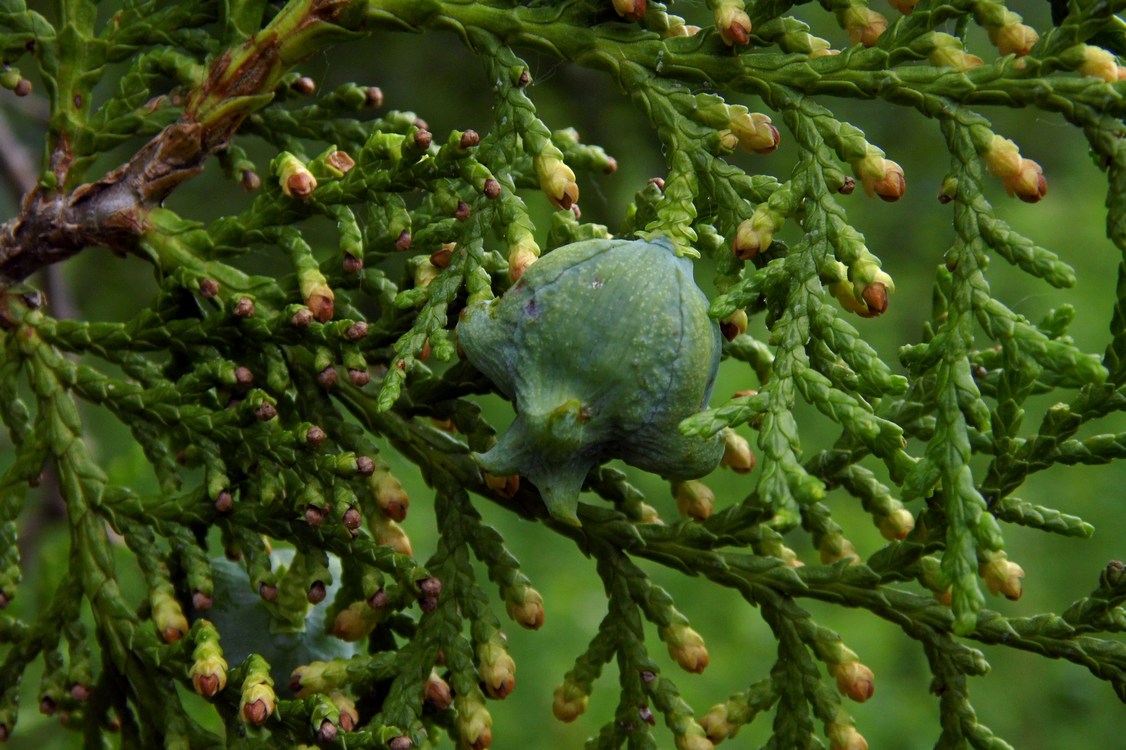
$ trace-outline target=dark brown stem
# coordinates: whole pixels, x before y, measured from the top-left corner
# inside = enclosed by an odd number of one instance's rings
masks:
[[[20,281],[46,265],[67,259],[88,246],[102,246],[124,255],[134,248],[138,237],[147,230],[148,215],[181,183],[202,171],[206,158],[225,148],[245,117],[269,103],[268,95],[289,68],[315,51],[328,40],[347,32],[342,24],[344,12],[362,5],[354,0],[296,0],[290,3],[260,33],[216,59],[202,87],[191,95],[182,118],[151,139],[129,161],[97,181],[79,186],[69,195],[39,186],[25,196],[19,216],[0,226],[0,289]],[[64,171],[71,158],[64,142],[52,157],[54,172]]]

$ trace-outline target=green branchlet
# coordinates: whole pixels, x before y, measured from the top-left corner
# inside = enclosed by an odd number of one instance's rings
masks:
[[[996,297],[985,274],[991,253],[1058,288],[1075,284],[1074,268],[1001,218],[986,198],[991,184],[1030,204],[1048,197],[1044,168],[972,110],[977,105],[1036,106],[1080,126],[1108,180],[1108,237],[1126,251],[1126,163],[1121,138],[1122,3],[1071,3],[1052,28],[1035,29],[997,0],[940,5],[894,0],[895,21],[859,0],[823,1],[841,30],[819,39],[787,4],[709,0],[703,29],[645,0],[504,4],[401,0],[291,0],[274,13],[262,3],[133,3],[101,21],[89,2],[61,3],[57,24],[15,1],[0,15],[1,89],[26,97],[40,80],[49,102],[44,170],[0,238],[0,413],[12,450],[0,476],[0,610],[21,596],[20,521],[29,491],[48,467],[67,510],[71,565],[41,612],[0,618],[0,738],[15,731],[19,678],[41,658],[40,709],[96,740],[113,709],[131,731],[173,747],[222,746],[166,686],[174,679],[215,704],[232,742],[316,743],[397,749],[435,745],[444,731],[474,750],[490,746],[495,728],[485,700],[509,695],[520,655],[508,648],[497,610],[531,631],[544,624],[545,602],[501,533],[483,522],[472,494],[557,532],[595,559],[607,595],[606,616],[553,695],[555,717],[573,722],[586,712],[605,664],[618,663],[620,700],[590,747],[654,747],[658,713],[678,750],[708,750],[766,711],[775,715],[771,747],[868,747],[841,699],[872,699],[875,676],[840,639],[801,607],[803,597],[864,609],[899,626],[924,648],[939,697],[941,746],[1006,747],[973,713],[965,683],[988,670],[983,655],[951,634],[1076,661],[1126,697],[1123,648],[1105,635],[1126,631],[1126,576],[1116,561],[1062,615],[1008,616],[987,610],[986,591],[1016,602],[1025,573],[1005,549],[1011,523],[1082,539],[1094,530],[1079,517],[1014,495],[1031,475],[1058,465],[1109,463],[1126,456],[1126,436],[1097,425],[1124,407],[1126,311],[1116,302],[1104,354],[1081,352],[1066,332],[1075,311],[1063,307],[1034,324]],[[748,494],[718,500],[705,478],[670,483],[681,522],[659,512],[620,470],[595,465],[571,526],[550,518],[530,481],[482,473],[472,457],[497,441],[478,396],[497,387],[458,358],[457,321],[462,308],[501,296],[542,256],[565,244],[613,235],[577,211],[590,175],[612,175],[618,162],[571,128],[552,128],[536,109],[530,72],[513,46],[607,74],[641,112],[663,148],[666,170],[638,190],[617,233],[665,240],[715,282],[710,313],[725,338],[726,366],[755,379],[680,423],[685,435],[724,437],[724,467],[749,476]],[[845,212],[853,189],[890,203],[905,195],[908,170],[825,105],[834,98],[879,98],[937,120],[952,161],[939,195],[954,227],[922,339],[888,363],[864,337],[897,304],[893,277]],[[410,110],[385,110],[381,89],[352,82],[322,92],[300,65],[335,42],[386,30],[453,29],[479,60],[492,91],[493,123],[442,135]],[[703,637],[639,565],[638,558],[706,578],[760,608],[779,644],[776,663],[698,719],[649,651],[642,622],[652,623],[676,666],[697,675],[710,663]],[[157,290],[119,323],[55,319],[24,278],[89,246],[104,246],[154,265]],[[160,488],[149,495],[113,482],[91,449],[79,402],[104,409],[130,432]],[[253,194],[246,208],[203,225],[161,204],[214,155],[228,180]],[[440,540],[426,563],[415,557],[400,458],[432,485]],[[279,634],[355,644],[355,655],[308,659],[283,675],[269,640]],[[237,636],[204,619],[246,594],[272,625],[239,654]],[[856,498],[886,543],[873,550],[834,514],[833,492]],[[795,412],[802,405],[837,432],[828,447],[811,453]],[[120,556],[141,569],[140,610],[116,583]],[[137,136],[149,141],[106,176],[87,174]],[[221,552],[237,562],[238,579],[224,582],[211,559]],[[492,603],[469,561],[479,560],[498,591]],[[1035,395],[1060,401],[1029,427]],[[801,534],[817,549],[820,564],[798,557]],[[253,255],[271,257],[266,276],[246,272]],[[126,552],[114,553],[105,528],[123,536]],[[323,632],[310,632],[308,613],[323,614]],[[987,45],[964,33],[971,22],[985,31]],[[288,678],[293,700],[273,690]],[[272,548],[295,549],[285,565]]]

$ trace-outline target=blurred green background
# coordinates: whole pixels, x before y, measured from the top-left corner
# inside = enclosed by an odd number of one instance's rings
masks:
[[[1090,158],[1083,135],[1056,115],[1030,110],[983,110],[999,134],[1016,140],[1025,156],[1041,163],[1050,186],[1045,201],[1031,206],[1005,196],[998,180],[988,181],[988,196],[1002,218],[1073,265],[1080,279],[1074,290],[1056,290],[995,259],[988,274],[997,298],[1036,322],[1050,308],[1071,303],[1078,311],[1071,334],[1085,351],[1099,352],[1106,346],[1119,254],[1105,237],[1105,180]],[[495,749],[577,748],[614,714],[617,676],[612,664],[595,687],[588,714],[568,726],[551,717],[552,690],[588,642],[606,609],[595,565],[570,544],[475,497],[486,520],[499,528],[546,601],[546,624],[537,633],[510,626],[506,632],[518,666],[516,691],[504,702],[492,702]],[[938,125],[918,114],[878,102],[823,101],[839,118],[854,123],[905,169],[908,194],[894,205],[866,198],[860,190],[842,201],[852,220],[897,282],[888,313],[873,320],[850,319],[897,370],[896,347],[917,341],[929,310],[934,273],[952,239],[952,209],[935,200],[948,163]],[[980,719],[1019,750],[1126,747],[1126,712],[1109,687],[1078,666],[1000,648],[985,648],[992,673],[969,684]],[[1060,611],[1092,588],[1106,561],[1126,556],[1126,468],[1113,466],[1058,468],[1032,477],[1018,496],[1084,517],[1098,529],[1092,540],[1065,539],[1015,527],[1005,528],[1010,554],[1026,571],[1024,597],[1015,603],[991,597],[989,606],[1011,616]],[[449,33],[420,36],[382,34],[321,53],[300,68],[326,90],[348,80],[382,87],[387,109],[414,110],[440,139],[451,129],[491,130],[491,88],[473,57]],[[580,176],[582,218],[616,228],[632,195],[664,170],[658,139],[607,77],[530,54],[533,99],[549,128],[576,127],[585,142],[601,144],[619,163],[614,175]],[[819,623],[839,631],[876,675],[876,694],[866,705],[848,705],[873,749],[913,750],[932,747],[939,733],[937,699],[928,692],[930,678],[921,648],[890,624],[860,612],[806,602]],[[680,673],[652,632],[653,655],[699,713],[768,674],[776,650],[769,630],[754,609],[728,591],[642,562],[707,640],[712,664],[702,676]],[[136,259],[119,260],[93,248],[58,269],[54,313],[94,319],[125,319],[154,289],[150,270]],[[66,562],[67,534],[54,515],[50,487],[31,493],[24,515],[25,583],[11,609],[16,615],[41,608]],[[84,411],[93,448],[115,481],[155,489],[140,450],[103,411]],[[205,174],[178,191],[167,205],[189,218],[209,219],[238,209],[246,199],[211,163]],[[80,739],[37,713],[37,673],[33,668],[23,683],[24,712],[8,747],[43,749],[80,747]],[[389,449],[384,455],[410,490],[413,503],[406,527],[418,558],[425,561],[436,543],[429,488]],[[837,492],[827,502],[863,557],[884,543],[857,502]],[[19,103],[0,96],[8,122],[37,154],[44,103],[36,97]],[[816,450],[834,441],[839,429],[811,409],[799,410],[805,450]],[[757,477],[720,472],[707,479],[721,506],[738,501],[752,490]],[[736,157],[744,168],[785,178],[795,161],[785,130],[782,149],[770,156]],[[734,391],[758,386],[750,368],[726,362],[713,402],[718,404]],[[668,518],[676,513],[667,485],[656,478],[630,471],[649,498]],[[770,717],[762,717],[725,746],[756,748],[768,738]],[[818,31],[839,46],[847,41],[827,13],[805,13]],[[140,580],[127,554],[121,553],[121,585],[140,596]],[[1034,430],[1044,409],[1066,393],[1031,402],[1023,432]],[[1037,28],[1047,24],[1047,2],[1018,9]],[[539,225],[546,228],[550,208],[540,195],[526,196]],[[487,405],[497,425],[511,418],[509,406],[494,398]],[[804,559],[817,560],[809,542],[796,533],[789,541]],[[1126,430],[1126,419],[1106,419],[1088,433]],[[0,470],[11,460],[6,434],[0,436]],[[10,214],[16,207],[16,194],[5,185],[4,201]],[[733,97],[755,111],[766,111],[754,97]],[[261,255],[250,262],[266,268],[278,259]],[[712,277],[704,262],[697,276],[706,287]],[[704,4],[692,4],[683,15],[701,17]],[[752,319],[752,334],[764,331],[762,319]],[[666,732],[659,746],[673,746]],[[794,239],[792,224],[781,237]]]

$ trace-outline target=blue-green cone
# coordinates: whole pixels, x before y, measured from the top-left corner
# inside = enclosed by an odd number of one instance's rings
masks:
[[[561,247],[535,262],[509,291],[498,299],[470,306],[458,327],[459,340],[470,362],[488,376],[501,392],[515,401],[517,418],[495,447],[477,458],[484,470],[497,475],[520,474],[536,485],[553,517],[577,524],[576,508],[582,483],[591,468],[613,457],[671,479],[697,478],[715,469],[723,453],[722,438],[685,437],[677,429],[679,422],[705,408],[714,385],[721,352],[720,328],[707,316],[708,300],[692,279],[692,262],[676,255],[670,242],[594,239]]]

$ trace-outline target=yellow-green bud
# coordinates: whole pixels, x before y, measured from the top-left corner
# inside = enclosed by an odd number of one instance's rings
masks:
[[[955,68],[961,71],[972,70],[985,63],[980,57],[967,53],[960,38],[940,32],[933,32],[926,37],[932,46],[927,54],[927,59],[931,65],[935,65],[939,68]]]
[[[989,147],[981,153],[983,161],[990,174],[1005,179],[1016,176],[1020,172],[1022,159],[1017,145],[1012,141],[997,135],[994,135]]]
[[[639,20],[644,16],[647,9],[647,0],[612,0],[613,6],[618,15],[628,21],[635,21]]]
[[[1039,201],[1046,195],[1047,185],[1041,166],[1035,161],[1028,159],[1021,159],[1019,171],[1014,175],[1003,178],[1003,185],[1010,196],[1015,196],[1028,203],[1034,203]]]
[[[730,46],[741,46],[749,44],[752,25],[749,17],[745,10],[743,0],[716,0],[713,6],[713,13],[716,27],[724,43]]]
[[[450,707],[453,702],[452,692],[449,685],[436,671],[432,670],[426,681],[424,688],[424,700],[439,710],[444,710]]]
[[[455,706],[457,710],[457,726],[461,741],[469,750],[483,750],[491,745],[492,739],[492,719],[479,692],[475,690],[467,695],[459,696],[455,701]]]
[[[377,505],[384,515],[396,522],[400,522],[405,519],[410,503],[409,496],[402,484],[386,467],[380,467],[368,479],[368,484],[375,498]]]
[[[317,186],[317,180],[304,163],[295,156],[287,152],[283,152],[275,163],[275,169],[281,189],[287,197],[305,200],[313,193]]]
[[[700,724],[709,739],[713,744],[717,744],[727,739],[733,738],[742,726],[734,724],[729,721],[728,703],[722,703],[714,706],[700,719]]]
[[[181,607],[170,591],[159,587],[152,595],[152,618],[157,631],[166,643],[173,643],[181,639],[189,631],[189,625]]]
[[[737,473],[748,473],[755,468],[755,457],[747,440],[732,429],[727,427],[723,430],[724,448],[724,453],[720,464]]]
[[[479,667],[478,671],[484,684],[485,691],[491,698],[502,699],[507,697],[515,687],[515,676],[516,666],[514,661],[506,648],[499,638],[494,637],[483,644],[478,648]]]
[[[843,14],[842,22],[853,44],[859,43],[866,47],[872,47],[887,28],[888,24],[886,17],[864,5],[855,4],[850,6]]]
[[[870,668],[859,662],[851,651],[845,650],[852,657],[831,665],[829,669],[836,682],[839,691],[856,702],[866,702],[874,693],[874,675]]]
[[[559,156],[548,154],[540,154],[533,158],[533,163],[538,176],[541,189],[557,209],[568,210],[579,200],[579,189],[575,180],[575,174],[563,161]]]
[[[697,480],[689,480],[685,481],[674,481],[671,485],[672,492],[675,499],[678,511],[683,515],[697,522],[701,522],[711,516],[714,511],[714,493],[708,486]]]
[[[341,729],[346,732],[350,732],[354,730],[359,721],[359,715],[354,700],[342,691],[334,690],[328,694],[330,699],[339,711],[339,717],[338,721]]]
[[[748,153],[767,154],[777,150],[780,140],[780,135],[778,129],[772,125],[771,120],[767,115],[759,113],[751,113],[743,106],[728,106],[729,118],[731,132],[736,136],[739,147]]]
[[[566,723],[572,722],[587,710],[589,700],[589,696],[578,684],[568,680],[555,689],[552,709],[555,717],[559,720]]]
[[[984,580],[990,592],[994,594],[1000,594],[1013,601],[1019,600],[1023,594],[1022,580],[1024,576],[1024,572],[1021,566],[1009,560],[1003,551],[992,551],[985,554],[979,569],[979,573]]]
[[[683,623],[674,623],[660,629],[659,634],[662,640],[666,643],[670,656],[685,670],[691,673],[699,674],[705,670],[709,663],[709,655],[702,637],[695,630]]]
[[[374,514],[368,517],[369,528],[376,542],[381,545],[389,547],[396,553],[408,556],[412,555],[412,548],[409,537],[401,526],[391,519],[380,514]]]
[[[1081,62],[1077,69],[1081,75],[1101,78],[1108,82],[1116,82],[1118,78],[1118,68],[1117,61],[1113,53],[1100,47],[1089,45],[1081,45]]]
[[[675,744],[676,750],[714,750],[714,746],[702,727],[694,721],[690,721],[683,734],[678,734],[675,738]]]
[[[878,527],[882,536],[889,541],[900,541],[906,538],[914,528],[915,524],[914,515],[905,508],[900,507],[879,518]]]
[[[512,598],[506,599],[506,610],[510,618],[527,629],[538,630],[543,624],[545,615],[542,596],[537,590],[529,586],[522,586],[519,590],[513,593]]]
[[[1000,27],[996,31],[990,30],[990,38],[997,47],[1000,54],[1004,55],[1013,54],[1017,56],[1025,56],[1039,40],[1039,36],[1034,28],[1019,22],[1019,15],[1016,22]]]
[[[822,536],[817,543],[822,564],[831,564],[840,560],[847,560],[851,564],[860,562],[860,557],[856,551],[854,545],[839,532],[830,532]]]
[[[780,229],[783,221],[782,217],[775,212],[765,202],[758,205],[750,218],[741,222],[732,241],[732,249],[737,258],[748,260],[753,258],[761,252],[769,248],[775,232]]]
[[[239,710],[240,715],[245,722],[257,726],[263,726],[276,709],[276,695],[269,681],[258,681],[244,685]]]
[[[838,723],[834,722],[828,726],[827,733],[830,743],[830,750],[868,750],[869,746],[864,737],[859,733],[851,722],[845,723]]]
[[[866,192],[870,197],[875,195],[888,202],[893,202],[899,199],[905,192],[906,188],[902,168],[895,162],[884,158],[882,154],[878,149],[871,147],[864,157],[853,161],[852,165]]]
[[[332,634],[336,637],[349,642],[355,642],[369,635],[379,622],[381,618],[382,610],[374,609],[368,605],[366,601],[354,602],[347,608],[338,612],[333,621]]]

